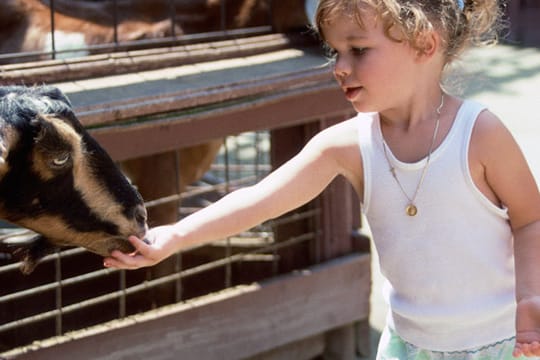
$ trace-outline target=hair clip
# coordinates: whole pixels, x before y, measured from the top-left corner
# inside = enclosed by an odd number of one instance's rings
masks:
[[[459,9],[463,11],[465,6],[465,4],[464,0],[456,0],[458,5]]]

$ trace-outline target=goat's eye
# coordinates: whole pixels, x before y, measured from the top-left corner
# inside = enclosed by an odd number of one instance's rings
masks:
[[[66,166],[69,162],[71,157],[69,153],[63,153],[52,159],[52,165],[56,167],[62,167]]]

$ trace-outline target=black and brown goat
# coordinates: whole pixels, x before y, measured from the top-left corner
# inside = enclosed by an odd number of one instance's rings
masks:
[[[125,251],[134,250],[126,238],[130,235],[144,236],[146,229],[146,211],[141,197],[101,146],[90,136],[77,119],[67,98],[56,88],[48,86],[36,87],[10,86],[0,88],[0,218],[38,233],[25,238],[24,244],[16,242],[6,246],[23,259],[22,272],[30,273],[41,258],[59,246],[80,246],[105,257],[114,249]]]

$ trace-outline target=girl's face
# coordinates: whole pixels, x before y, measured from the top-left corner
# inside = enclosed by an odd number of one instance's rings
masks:
[[[380,112],[402,104],[411,96],[416,82],[422,81],[417,77],[421,76],[417,53],[406,41],[398,42],[389,38],[385,34],[381,21],[377,21],[373,12],[365,11],[362,18],[365,28],[360,27],[351,16],[345,15],[338,16],[322,28],[324,37],[334,57],[334,75],[344,92],[346,97],[358,112]]]

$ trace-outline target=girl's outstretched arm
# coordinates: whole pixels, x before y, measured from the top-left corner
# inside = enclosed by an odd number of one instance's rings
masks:
[[[146,239],[148,244],[134,237],[129,237],[136,250],[133,254],[125,254],[115,250],[103,263],[107,267],[130,269],[153,265],[180,250],[224,238],[251,228],[269,219],[274,218],[306,203],[318,195],[338,174],[343,174],[351,180],[351,172],[343,165],[348,157],[354,157],[355,167],[361,167],[359,149],[356,143],[356,129],[351,127],[351,120],[325,130],[314,137],[300,153],[255,185],[237,190],[227,195],[215,203],[183,219],[177,223],[150,229]]]

